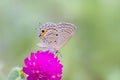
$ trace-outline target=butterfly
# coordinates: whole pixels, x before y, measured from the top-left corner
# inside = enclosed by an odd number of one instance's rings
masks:
[[[39,34],[39,38],[41,39],[41,43],[38,43],[37,45],[42,48],[45,48],[55,53],[59,52],[57,51],[59,50],[71,39],[74,34],[76,30],[76,26],[70,23],[64,22],[60,22],[57,24],[49,22],[49,23],[44,24],[40,29]]]

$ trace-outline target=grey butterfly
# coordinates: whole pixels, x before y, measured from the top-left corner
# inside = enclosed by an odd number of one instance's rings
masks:
[[[41,39],[41,43],[36,44],[39,46],[39,47],[48,49],[53,52],[55,53],[60,49],[71,39],[74,34],[76,30],[76,29],[75,25],[71,24],[72,23],[61,22],[57,24],[53,23],[47,23],[43,25],[39,32],[39,38]]]

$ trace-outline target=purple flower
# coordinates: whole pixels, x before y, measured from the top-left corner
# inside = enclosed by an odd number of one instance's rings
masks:
[[[26,66],[24,68],[23,66],[23,71],[27,76],[27,80],[61,80],[62,74],[62,67],[63,67],[61,63],[60,62],[60,61],[57,56],[56,56],[52,53],[49,51],[44,51],[46,52],[40,51],[35,52],[37,53],[31,53],[29,60],[27,57],[24,61],[24,62]]]

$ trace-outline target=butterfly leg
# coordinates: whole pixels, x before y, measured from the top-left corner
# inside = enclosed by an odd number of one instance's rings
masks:
[[[62,56],[62,55],[60,51],[56,50],[56,54],[55,52],[56,56],[60,55],[61,58]]]

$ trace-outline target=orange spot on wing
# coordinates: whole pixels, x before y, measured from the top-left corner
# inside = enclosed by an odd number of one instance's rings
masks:
[[[40,35],[40,37],[42,37],[46,34],[47,30],[45,28],[45,31],[44,29]]]

